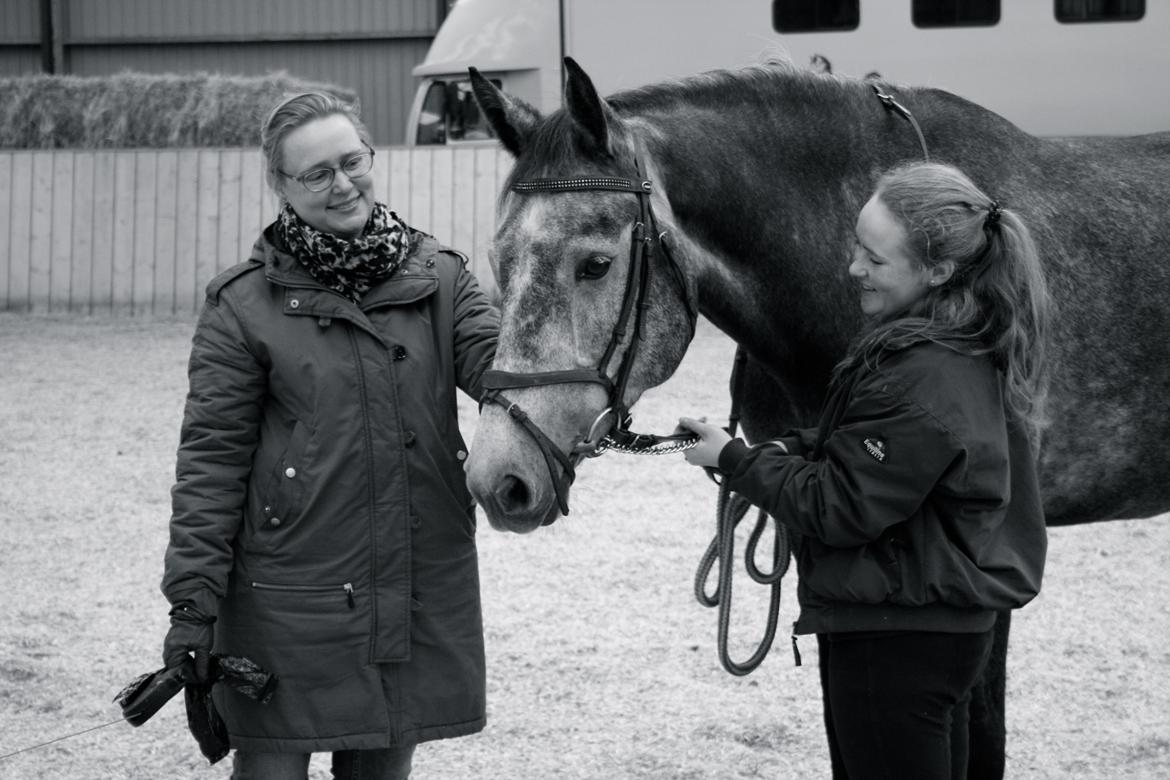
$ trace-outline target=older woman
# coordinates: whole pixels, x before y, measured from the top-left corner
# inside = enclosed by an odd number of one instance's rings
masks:
[[[478,732],[485,723],[485,676],[473,503],[464,482],[465,445],[457,424],[456,387],[478,398],[480,377],[494,356],[498,315],[459,255],[411,228],[374,197],[370,137],[352,108],[327,95],[308,92],[286,99],[271,111],[261,131],[270,184],[283,201],[279,216],[258,239],[248,260],[211,281],[194,337],[162,589],[174,609],[163,657],[169,668],[195,660],[196,675],[206,675],[209,652],[248,657],[280,678],[274,698],[264,705],[220,684],[213,697],[235,748],[234,778],[306,778],[311,752],[332,752],[335,778],[407,778],[416,743]]]

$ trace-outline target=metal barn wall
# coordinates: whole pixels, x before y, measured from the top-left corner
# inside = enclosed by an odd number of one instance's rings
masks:
[[[0,0],[0,77],[42,71],[42,59],[40,35],[40,0]]]
[[[128,38],[153,39],[210,39],[224,37],[247,40],[260,36],[283,38],[294,36],[306,38],[341,36],[391,37],[397,35],[433,36],[443,4],[437,0],[57,0],[65,5],[67,31],[77,42]]]
[[[405,121],[417,82],[409,71],[422,60],[445,14],[446,0],[127,0],[2,0],[0,8],[0,76],[41,71],[40,21],[43,1],[59,9],[54,29],[59,41],[57,72],[79,75],[105,75],[128,69],[145,72],[208,71],[255,76],[282,70],[304,79],[334,83],[352,89],[360,98],[365,119],[378,145],[403,143]]]

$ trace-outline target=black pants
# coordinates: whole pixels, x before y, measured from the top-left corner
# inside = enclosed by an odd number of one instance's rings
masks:
[[[825,716],[834,780],[961,780],[966,777],[968,710],[972,687],[986,666],[992,645],[992,633],[862,632],[817,635]]]

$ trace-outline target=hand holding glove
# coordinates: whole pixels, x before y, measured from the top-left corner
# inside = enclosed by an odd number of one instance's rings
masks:
[[[214,639],[214,616],[209,616],[193,604],[188,602],[177,602],[170,611],[171,625],[164,641],[163,650],[164,665],[168,668],[184,668],[193,653],[194,657],[193,670],[195,681],[201,684],[208,682],[210,657]]]

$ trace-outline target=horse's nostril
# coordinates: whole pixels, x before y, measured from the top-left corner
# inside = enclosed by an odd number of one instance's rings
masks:
[[[509,512],[526,509],[531,501],[531,493],[525,482],[513,475],[506,475],[495,493],[504,511]]]

